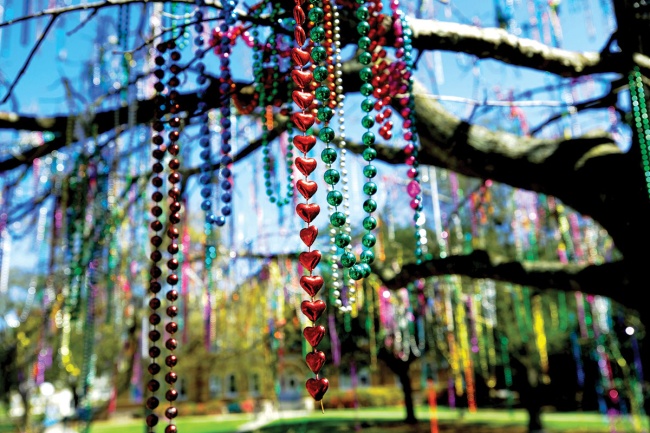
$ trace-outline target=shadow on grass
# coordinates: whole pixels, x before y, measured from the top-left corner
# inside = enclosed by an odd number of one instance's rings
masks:
[[[349,432],[372,433],[433,433],[432,427],[429,421],[423,421],[411,426],[400,421],[374,421],[370,422],[360,421],[352,421],[348,419],[329,419],[324,421],[286,420],[274,423],[250,432],[253,433],[330,433]],[[437,431],[443,433],[526,433],[526,428],[520,425],[497,425],[486,423],[477,423],[467,424],[460,422],[454,423],[439,424]]]

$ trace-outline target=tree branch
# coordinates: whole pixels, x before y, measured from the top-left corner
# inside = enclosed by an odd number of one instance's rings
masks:
[[[0,104],[4,104],[9,99],[11,95],[13,90],[27,69],[33,57],[40,46],[45,39],[51,28],[56,20],[57,15],[53,15],[41,35],[37,40],[14,80],[13,80]]]
[[[626,74],[634,65],[638,65],[646,76],[650,76],[650,57],[639,53],[609,52],[580,52],[551,47],[541,42],[526,38],[518,37],[500,28],[481,28],[476,26],[451,22],[409,17],[408,22],[413,32],[412,39],[413,48],[420,52],[434,50],[461,52],[482,59],[494,59],[508,64],[551,73],[564,77],[577,77],[592,74],[615,72]],[[356,41],[356,20],[347,14],[342,16],[341,37],[342,46]],[[384,25],[392,30],[392,20],[387,17]],[[391,30],[387,35],[390,44],[394,35]]]
[[[388,268],[379,273],[386,286],[391,289],[401,288],[418,279],[433,276],[458,275],[481,279],[489,279],[537,288],[542,290],[551,288],[563,291],[582,291],[586,293],[607,297],[631,308],[638,307],[638,298],[627,290],[629,282],[625,276],[623,262],[618,261],[597,265],[564,264],[557,262],[518,262],[481,250],[476,250],[466,255],[456,255],[427,261],[420,265],[410,264],[404,266],[397,274]]]
[[[582,111],[594,109],[602,109],[610,107],[615,107],[618,99],[618,92],[611,92],[606,95],[585,101],[576,104],[572,107],[575,113]],[[565,111],[560,113],[553,115],[537,126],[531,129],[529,134],[533,136],[537,135],[542,130],[554,122],[563,118],[568,113]]]
[[[55,17],[64,14],[83,11],[94,10],[98,10],[103,8],[121,5],[137,4],[142,3],[149,3],[149,0],[105,0],[92,3],[79,4],[54,8],[50,8],[37,12],[0,23],[0,28],[8,26],[25,21],[41,17],[50,16]],[[172,2],[179,3],[187,3],[194,4],[195,0],[155,0],[159,3],[168,3]],[[206,0],[206,5],[220,8],[220,2],[218,3],[210,0]]]
[[[542,139],[520,136],[467,123],[447,112],[440,103],[427,97],[425,88],[416,82],[414,86],[416,122],[421,143],[420,160],[421,164],[434,165],[476,178],[489,179],[516,187],[556,197],[572,208],[585,215],[589,215],[607,229],[621,252],[626,255],[641,236],[647,237],[650,245],[650,233],[639,212],[639,191],[634,162],[618,148],[609,135],[603,132],[592,132],[584,136],[571,139]],[[9,121],[0,119],[0,126],[43,128],[43,124],[53,124],[49,129],[58,137],[45,145],[0,162],[0,172],[31,162],[34,158],[64,146],[67,120],[64,116],[48,120],[11,116]],[[347,62],[343,66],[345,92],[355,92],[359,87],[358,64]],[[99,134],[115,128],[116,114],[113,110],[97,113],[92,121]],[[378,146],[379,158],[390,163],[401,164],[405,159],[401,149],[388,146]],[[137,107],[136,124],[149,123],[153,112],[153,101],[141,101]],[[180,95],[180,104],[190,113],[195,112],[198,100],[194,93]],[[242,101],[252,97],[254,89],[250,84],[238,83],[235,90]],[[207,89],[206,99],[214,109],[218,103],[218,88],[214,81]],[[128,120],[128,107],[122,107],[117,114],[118,123],[126,124]],[[360,151],[361,147],[349,144],[350,151]],[[612,213],[611,208],[620,209]]]
[[[565,77],[574,77],[584,75],[611,72],[627,73],[634,62],[644,70],[644,75],[650,75],[650,58],[637,53],[629,57],[629,61],[625,61],[626,54],[618,53],[577,52],[551,47],[535,40],[518,37],[501,28],[481,28],[469,25],[425,19],[409,19],[413,34],[413,47],[420,50],[440,50],[466,53],[482,59],[491,58],[509,64],[552,73]]]

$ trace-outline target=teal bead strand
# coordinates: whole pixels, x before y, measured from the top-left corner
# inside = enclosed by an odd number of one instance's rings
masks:
[[[647,192],[650,198],[650,122],[644,86],[642,77],[639,67],[635,67],[629,76],[629,85],[635,129],[640,148],[642,167],[644,174],[644,179]]]
[[[374,108],[375,102],[370,98],[374,91],[374,86],[372,85],[373,71],[370,65],[373,57],[370,48],[372,44],[368,36],[370,32],[370,25],[368,21],[370,17],[370,11],[363,1],[357,0],[362,5],[356,10],[356,15],[359,20],[357,31],[359,35],[358,44],[359,55],[358,60],[364,67],[360,70],[359,75],[363,83],[359,91],[366,97],[361,103],[360,108],[365,114],[361,121],[362,127],[366,129],[362,136],[362,142],[366,147],[363,152],[363,158],[367,163],[363,170],[366,181],[363,186],[363,191],[367,198],[364,203],[363,208],[367,215],[363,221],[363,226],[366,231],[363,240],[375,239],[371,232],[377,227],[377,221],[372,215],[377,206],[372,198],[377,192],[377,185],[371,180],[377,176],[377,167],[371,163],[376,158],[375,141],[375,135],[371,130],[375,124],[375,119],[370,114]],[[363,249],[359,259],[349,269],[350,279],[357,280],[368,277],[372,271],[369,265],[374,261],[374,254],[373,249],[375,242],[362,241]]]

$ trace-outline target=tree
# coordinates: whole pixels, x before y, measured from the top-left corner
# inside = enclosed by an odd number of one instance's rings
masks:
[[[431,258],[419,263],[404,264],[398,271],[383,276],[387,285],[393,288],[402,287],[418,278],[436,275],[461,275],[474,278],[485,278],[547,290],[576,291],[605,296],[638,312],[642,322],[648,326],[650,313],[637,299],[645,284],[644,268],[648,255],[644,247],[650,242],[650,230],[646,222],[650,213],[650,202],[642,168],[645,137],[633,132],[631,149],[625,152],[617,146],[611,134],[595,129],[573,138],[541,138],[492,129],[455,116],[434,98],[430,98],[426,87],[417,81],[413,86],[415,119],[421,145],[419,156],[421,164],[444,168],[474,178],[499,182],[555,198],[581,214],[590,217],[608,231],[619,253],[614,260],[602,264],[529,262],[488,249],[454,253],[443,258]],[[122,188],[112,197],[122,200],[143,190],[151,173],[141,167],[131,172],[127,179],[115,178],[123,157],[111,147],[126,130],[151,123],[155,102],[151,99],[137,99],[129,92],[144,76],[145,54],[133,49],[126,58],[126,79],[118,90],[106,90],[118,103],[89,104],[86,111],[76,106],[84,98],[69,79],[64,81],[70,106],[69,112],[45,118],[16,111],[0,115],[0,129],[48,134],[43,145],[18,150],[0,161],[0,171],[7,174],[2,197],[9,223],[18,221],[35,213],[35,209],[50,200],[64,200],[81,187],[78,182],[117,181]],[[647,28],[647,5],[626,0],[613,0],[618,27],[600,52],[575,52],[553,47],[508,33],[505,29],[487,28],[411,17],[412,43],[415,51],[441,50],[468,54],[480,59],[493,59],[516,67],[547,72],[556,76],[571,79],[598,76],[608,82],[609,91],[592,100],[575,103],[572,107],[578,112],[614,109],[626,115],[625,106],[617,101],[629,83],[628,76],[635,67],[646,78],[650,70],[647,35],[641,30]],[[14,197],[16,187],[30,177],[35,159],[51,155],[55,152],[85,155],[89,166],[97,168],[98,177],[65,174],[47,188],[39,188],[28,200],[18,201]],[[47,20],[42,36],[37,39],[23,66],[8,87],[3,102],[11,101],[11,95],[23,84],[21,78],[56,21],[79,11],[90,11],[80,25],[89,25],[102,11],[145,4],[143,0],[112,0],[47,10],[4,22],[0,26],[4,29],[40,16]],[[250,82],[234,82],[230,95],[240,107],[254,106],[260,90]],[[354,45],[357,18],[345,7],[341,12],[341,46]],[[352,58],[342,66],[344,91],[354,93],[360,88],[358,63]],[[257,26],[272,26],[280,34],[288,31],[282,22],[252,11],[238,16],[242,22]],[[406,155],[401,150],[387,144],[378,147],[379,159],[391,164],[402,164]],[[180,94],[178,101],[186,109],[188,124],[200,103],[196,90]],[[211,109],[221,104],[219,80],[215,78],[207,88],[203,102]],[[267,140],[272,139],[284,129],[287,121],[286,112],[275,112]],[[241,148],[235,159],[239,162],[264,146],[264,139],[258,139]],[[387,45],[395,39],[391,17],[383,16],[377,23],[377,29],[384,29]],[[182,191],[188,179],[201,172],[197,166],[183,170]],[[538,130],[562,118],[558,113],[540,124]],[[206,8],[220,9],[220,4],[206,0]],[[278,94],[287,94],[284,80],[278,86]],[[96,226],[91,232],[101,235],[106,231]],[[113,217],[123,219],[128,213],[119,211]],[[278,12],[282,18],[290,16],[288,9]],[[363,146],[349,146],[352,151],[361,152]],[[139,66],[130,70],[128,64],[132,59]],[[100,227],[116,223],[95,221]],[[155,38],[150,34],[144,42],[153,43]],[[124,152],[135,152],[135,145]],[[120,46],[128,51],[135,47]],[[395,98],[391,103],[400,108]]]

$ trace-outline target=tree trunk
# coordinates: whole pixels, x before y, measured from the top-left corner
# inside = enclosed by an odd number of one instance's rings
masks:
[[[414,400],[413,402],[412,388],[409,373],[409,364],[405,362],[398,363],[405,366],[397,372],[396,372],[401,384],[404,396],[404,400],[406,412],[406,417],[405,422],[408,424],[416,424],[418,421],[415,415]]]
[[[394,354],[389,351],[385,348],[381,348],[377,355],[398,378],[402,387],[406,412],[406,416],[405,423],[410,424],[416,424],[418,421],[415,415],[415,409],[412,392],[412,387],[409,374],[409,369],[412,358],[406,361],[396,358]]]
[[[534,368],[527,368],[525,372],[527,377],[526,380],[522,380],[520,399],[529,416],[528,425],[528,433],[543,433],[544,431],[541,419],[542,399],[539,387],[539,379],[537,370]]]
[[[528,427],[528,433],[539,433],[544,432],[541,419],[541,404],[539,404],[539,400],[534,397],[533,398],[528,401],[525,406],[529,416]],[[534,396],[534,389],[532,395]]]
[[[28,431],[30,414],[30,404],[29,399],[30,395],[29,391],[25,390],[24,384],[21,384],[18,391],[22,401],[24,409],[24,412],[20,420],[20,425],[19,427],[21,432],[24,433]]]

